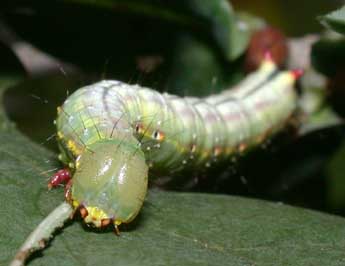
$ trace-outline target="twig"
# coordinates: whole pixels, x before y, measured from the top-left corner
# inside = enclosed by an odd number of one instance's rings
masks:
[[[15,257],[10,264],[10,266],[23,266],[26,260],[32,253],[45,247],[45,242],[51,238],[55,230],[63,226],[64,222],[69,219],[73,212],[73,210],[69,203],[63,202],[50,213],[36,228],[29,236],[21,247],[16,254]]]

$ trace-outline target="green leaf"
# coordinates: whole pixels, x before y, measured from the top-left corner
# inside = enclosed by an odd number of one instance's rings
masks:
[[[212,35],[214,39],[222,50],[225,56],[229,60],[233,60],[237,58],[243,53],[246,48],[253,29],[259,23],[252,18],[248,24],[245,19],[237,18],[229,1],[225,0],[204,1],[202,0],[193,0],[171,3],[160,4],[159,2],[146,0],[145,1],[135,0],[130,1],[116,0],[104,0],[100,1],[86,0],[66,0],[65,2],[84,4],[97,7],[101,7],[112,10],[117,10],[129,12],[134,14],[147,16],[161,19],[172,22],[178,25],[181,25],[190,29],[201,28],[205,30]]]
[[[19,75],[15,75],[11,74],[12,75],[6,75],[8,76],[2,75],[0,77],[0,100],[2,103],[3,98],[2,96],[4,90],[16,84],[21,78]],[[4,112],[0,112],[0,127],[7,128],[9,125],[10,124],[8,120],[6,114],[5,116]]]
[[[309,68],[305,73],[301,80],[302,92],[299,99],[299,110],[303,113],[303,117],[301,117],[301,124],[298,130],[300,136],[302,136],[312,132],[339,126],[343,126],[344,124],[343,118],[342,118],[334,111],[329,103],[327,103],[327,78],[316,71],[312,68]]]
[[[227,88],[228,88],[243,77],[242,66],[239,64],[227,64],[219,56],[212,47],[206,43],[199,40],[190,35],[184,34],[186,35],[181,35],[176,44],[176,48],[174,53],[173,60],[169,72],[169,77],[166,85],[170,92],[185,96],[196,96],[201,97],[216,93]]]
[[[209,26],[217,42],[218,42],[224,53],[226,58],[230,60],[234,60],[242,54],[246,48],[250,37],[251,32],[248,24],[243,20],[238,20],[231,6],[229,1],[225,0],[208,1],[198,0],[187,0],[187,5],[191,6],[191,11],[208,20]]]
[[[171,2],[163,4],[159,1],[139,0],[126,1],[116,0],[93,1],[89,0],[67,0],[63,1],[53,1],[48,4],[31,2],[29,6],[33,11],[33,15],[29,17],[20,13],[15,15],[6,13],[6,23],[25,40],[31,44],[60,60],[70,63],[89,74],[86,82],[91,83],[102,78],[122,80],[126,82],[135,83],[176,94],[202,96],[226,87],[241,76],[237,73],[242,72],[241,60],[229,61],[239,57],[245,50],[251,33],[264,25],[263,21],[253,16],[243,13],[234,13],[228,2],[224,0],[205,2],[200,0]],[[143,71],[142,62],[152,62],[152,71]],[[70,40],[68,48],[61,44],[61,40]],[[181,42],[186,36],[191,42]],[[187,71],[183,72],[184,67],[188,67]],[[59,19],[63,14],[64,20]],[[185,55],[190,60],[184,65],[187,61]],[[187,75],[192,71],[193,75]]]
[[[212,44],[203,41],[190,34],[185,33],[179,35],[176,39],[176,43],[174,49],[166,86],[170,91],[180,95],[197,96],[201,97],[216,93],[233,85],[244,77],[242,62],[237,61],[230,63],[227,61],[214,49]],[[247,13],[242,12],[237,14],[240,23],[250,31],[258,30],[265,26],[264,21]],[[247,45],[239,46],[239,54],[243,52]],[[241,38],[241,35],[238,35],[234,38]]]
[[[345,152],[345,146],[343,142],[342,144],[336,153],[333,157],[329,162],[326,169],[327,179],[328,191],[328,201],[332,208],[339,210],[345,206],[345,180],[343,175],[345,168],[344,160]]]
[[[302,136],[315,131],[318,131],[334,127],[344,126],[344,120],[337,114],[335,112],[330,106],[324,106],[318,111],[309,116],[307,121],[305,121],[299,130],[300,137],[301,136]]]
[[[57,106],[61,105],[66,98],[66,96],[70,94],[75,90],[83,86],[85,83],[80,81],[84,77],[80,75],[72,75],[64,76],[60,74],[55,74],[42,77],[26,79],[12,88],[6,91],[3,97],[5,107],[11,120],[17,123],[17,129],[21,132],[30,137],[34,142],[44,144],[45,147],[51,149],[49,150],[57,151],[57,145],[54,136],[56,131],[56,127],[53,122],[56,115],[56,110]]]
[[[326,75],[330,77],[334,77],[337,73],[342,71],[345,67],[345,37],[339,34],[332,32],[328,32],[323,35],[321,39],[312,46],[311,58],[313,65],[317,70]]]
[[[343,248],[345,244],[345,222],[343,218],[281,204],[229,196],[205,194],[151,191],[139,216],[133,223],[123,228],[120,238],[108,231],[97,231],[84,227],[80,221],[72,222],[58,234],[47,249],[30,261],[29,265],[160,265],[292,265],[341,265],[343,261]],[[12,127],[0,127],[0,138],[2,143],[0,147],[0,200],[1,204],[0,215],[0,265],[7,265],[14,255],[16,250],[28,235],[48,213],[63,200],[63,189],[48,191],[46,187],[47,179],[53,170],[59,166],[55,154],[32,142]]]
[[[343,6],[343,7],[330,13],[319,18],[322,24],[331,29],[337,32],[344,34],[345,32],[345,6]]]

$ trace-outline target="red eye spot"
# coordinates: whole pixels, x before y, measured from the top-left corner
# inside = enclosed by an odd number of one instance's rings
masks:
[[[135,126],[135,132],[139,134],[141,134],[143,131],[143,125],[141,123],[137,123]]]
[[[154,130],[152,137],[157,140],[160,141],[162,141],[163,140],[165,136],[163,132],[156,130],[155,132]]]

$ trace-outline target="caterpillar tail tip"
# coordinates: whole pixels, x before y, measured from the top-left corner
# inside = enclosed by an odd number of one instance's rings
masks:
[[[267,49],[264,53],[260,68],[265,70],[266,69],[267,71],[271,71],[271,70],[276,68],[277,66],[275,62],[271,51]]]
[[[264,61],[273,63],[274,62],[273,58],[272,53],[268,48],[264,53]]]

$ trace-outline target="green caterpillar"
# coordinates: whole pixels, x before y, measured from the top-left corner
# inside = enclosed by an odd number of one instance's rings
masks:
[[[60,159],[72,169],[73,177],[67,186],[66,199],[74,208],[79,210],[86,223],[101,227],[113,224],[116,230],[118,225],[131,222],[141,210],[146,194],[150,169],[162,171],[178,171],[188,167],[198,169],[211,166],[216,163],[230,160],[231,156],[258,145],[271,136],[284,126],[295,111],[297,104],[297,97],[294,87],[295,80],[300,75],[300,71],[279,71],[271,60],[266,59],[258,70],[249,75],[237,86],[218,95],[214,95],[204,98],[181,97],[159,92],[136,85],[130,85],[117,81],[105,80],[78,90],[71,95],[58,110],[58,116],[56,120],[58,141],[61,150]]]

